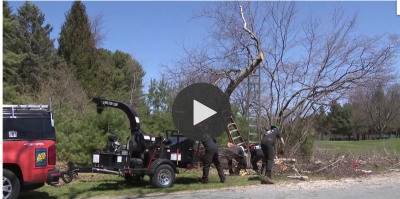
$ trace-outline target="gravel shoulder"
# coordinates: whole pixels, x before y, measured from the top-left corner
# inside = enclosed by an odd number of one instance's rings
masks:
[[[235,198],[239,199],[244,198],[273,198],[277,199],[286,198],[304,199],[309,198],[340,199],[346,199],[350,198],[355,199],[373,199],[377,198],[394,199],[400,198],[400,173],[392,173],[373,175],[361,178],[353,178],[338,180],[325,180],[297,181],[280,183],[272,185],[257,185],[241,187],[232,187],[225,189],[196,191],[190,192],[179,192],[164,194],[156,194],[152,195],[115,197],[115,199],[125,199],[144,198],[148,199],[157,198],[169,199],[198,198],[206,199],[225,198]],[[107,199],[104,197],[98,197],[95,199]]]

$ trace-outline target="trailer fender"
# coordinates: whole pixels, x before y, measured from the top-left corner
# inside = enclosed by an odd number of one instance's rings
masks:
[[[154,173],[159,166],[166,164],[172,167],[177,175],[178,173],[179,175],[179,171],[174,164],[170,160],[166,159],[155,159],[151,164],[149,170],[148,169],[148,174],[150,174],[150,175]]]

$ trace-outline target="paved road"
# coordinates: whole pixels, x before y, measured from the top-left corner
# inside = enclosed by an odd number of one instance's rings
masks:
[[[264,198],[279,199],[289,198],[300,199],[318,198],[329,199],[376,199],[380,198],[389,199],[400,199],[400,173],[393,173],[380,176],[373,176],[361,179],[348,179],[337,181],[313,181],[293,183],[269,185],[260,185],[236,188],[232,188],[220,190],[215,190],[192,192],[185,192],[155,195],[139,196],[117,197],[114,199],[132,199],[137,198],[154,199],[158,198],[169,199],[199,198],[204,199],[219,199],[223,198],[242,199],[266,199]]]

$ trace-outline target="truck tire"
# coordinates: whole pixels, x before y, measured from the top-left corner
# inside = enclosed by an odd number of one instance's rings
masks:
[[[6,199],[16,199],[19,197],[20,191],[20,182],[16,175],[11,171],[7,169],[3,169],[3,198]]]
[[[161,188],[167,188],[172,187],[175,182],[175,174],[174,170],[170,165],[164,164],[165,165],[160,165],[156,170],[154,174],[152,175],[151,180],[154,187]]]

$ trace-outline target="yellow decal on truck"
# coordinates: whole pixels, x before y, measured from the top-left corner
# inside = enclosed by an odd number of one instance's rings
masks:
[[[47,150],[44,148],[38,148],[40,149],[35,149],[35,165],[38,167],[47,166]]]

